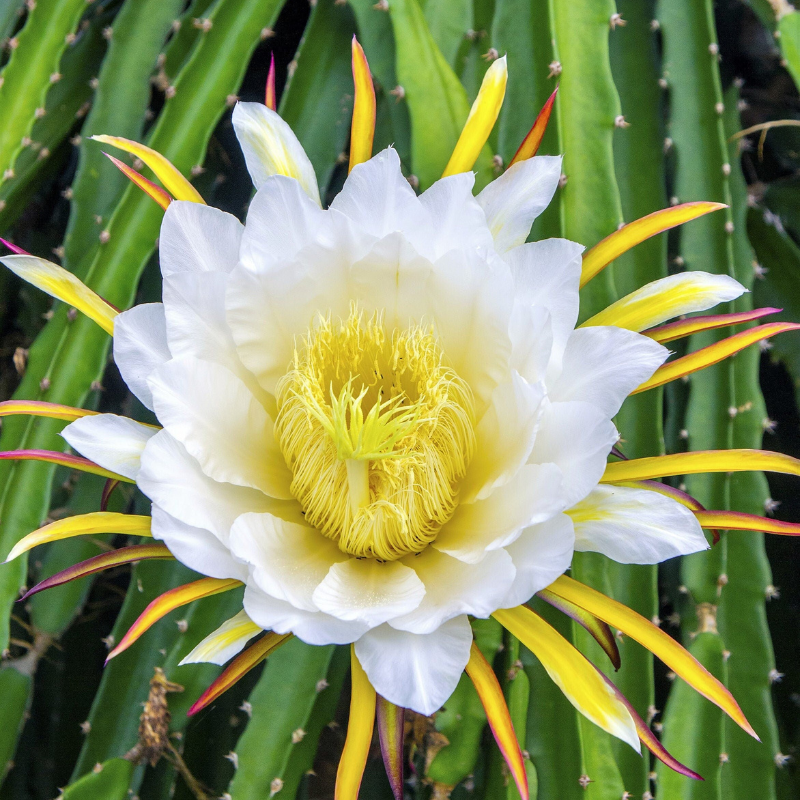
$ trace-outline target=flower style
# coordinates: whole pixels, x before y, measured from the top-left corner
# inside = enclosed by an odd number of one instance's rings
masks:
[[[474,197],[472,167],[498,115],[507,77],[504,57],[490,67],[443,178],[417,197],[391,148],[371,157],[376,102],[363,50],[353,42],[355,100],[349,176],[328,209],[322,209],[314,169],[290,128],[269,105],[238,103],[232,119],[256,191],[245,222],[208,206],[173,166],[143,145],[112,137],[95,138],[139,156],[162,181],[162,190],[120,162],[114,162],[166,209],[160,236],[163,301],[118,312],[60,267],[20,251],[1,260],[13,271],[93,318],[114,336],[114,358],[127,385],[164,427],[37,401],[2,403],[0,413],[32,413],[68,420],[62,436],[80,455],[18,451],[1,457],[51,459],[138,487],[152,502],[152,518],[101,511],[52,523],[20,541],[9,559],[41,543],[90,532],[126,533],[159,541],[109,552],[46,580],[28,594],[107,567],[145,558],[176,558],[205,577],[154,600],[109,657],[119,654],[167,612],[187,602],[245,584],[244,609],[198,645],[185,662],[232,663],[193,708],[199,710],[293,634],[311,645],[352,644],[353,696],[350,727],[337,781],[337,799],[356,798],[378,707],[379,729],[393,788],[402,797],[402,708],[430,715],[447,701],[465,668],[475,684],[521,795],[528,797],[523,761],[498,682],[473,640],[470,617],[494,617],[534,653],[574,706],[595,723],[639,750],[640,740],[671,767],[698,777],[671,757],[609,680],[526,604],[536,593],[581,623],[618,659],[610,624],[642,643],[755,736],[730,693],[675,641],[633,611],[566,576],[574,551],[596,551],[622,563],[650,564],[708,548],[703,528],[745,528],[797,534],[796,526],[730,512],[707,511],[689,497],[652,479],[691,472],[766,469],[800,474],[800,461],[760,451],[707,452],[608,462],[619,435],[612,420],[629,394],[659,386],[796,325],[770,322],[673,361],[663,343],[699,330],[751,321],[775,310],[665,321],[734,299],[745,290],[733,278],[694,272],[658,280],[622,299],[578,327],[579,288],[631,245],[721,206],[711,203],[687,203],[629,224],[589,251],[564,238],[526,243],[532,223],[553,198],[561,173],[560,157],[535,156],[555,94],[507,170]]]

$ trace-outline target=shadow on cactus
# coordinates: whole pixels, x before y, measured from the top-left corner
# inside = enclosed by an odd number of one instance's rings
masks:
[[[678,643],[636,612],[567,576],[574,551],[596,551],[620,563],[652,564],[709,548],[703,529],[739,529],[798,535],[799,525],[705,507],[657,479],[693,473],[765,470],[800,475],[800,460],[757,450],[705,451],[629,460],[618,450],[614,418],[626,398],[693,373],[797,324],[763,323],[672,361],[664,343],[705,330],[754,321],[778,309],[683,318],[739,296],[745,289],[729,276],[692,272],[655,281],[612,304],[577,328],[580,289],[614,259],[648,237],[723,207],[703,202],[681,204],[626,225],[589,250],[561,238],[526,243],[534,218],[550,203],[561,177],[561,158],[536,155],[556,94],[548,102],[506,171],[475,197],[473,167],[497,119],[507,82],[505,57],[491,65],[441,180],[416,197],[392,148],[372,156],[375,96],[366,57],[353,40],[355,94],[348,180],[328,209],[322,209],[314,170],[290,127],[275,113],[274,71],[270,74],[265,105],[239,102],[232,118],[256,191],[245,224],[211,207],[166,159],[143,145],[116,137],[94,137],[141,159],[162,183],[162,189],[116,158],[113,163],[165,209],[160,241],[164,301],[120,312],[59,266],[17,249],[1,261],[16,274],[87,315],[114,337],[114,358],[128,386],[164,427],[41,401],[0,403],[0,415],[29,414],[67,421],[62,435],[80,456],[31,449],[0,453],[0,458],[48,460],[108,478],[101,510],[57,521],[24,537],[8,555],[9,561],[37,545],[84,534],[117,533],[158,540],[105,552],[42,581],[24,596],[112,567],[146,559],[177,559],[203,576],[154,600],[108,657],[117,657],[168,612],[193,601],[245,585],[243,609],[196,646],[183,662],[231,663],[189,710],[197,713],[293,635],[312,645],[351,644],[352,692],[349,730],[337,775],[336,798],[350,800],[358,794],[376,717],[385,766],[396,799],[403,795],[403,708],[429,716],[447,702],[464,670],[471,677],[520,794],[529,797],[524,760],[496,674],[474,642],[470,618],[494,618],[529,648],[576,709],[600,727],[639,750],[642,743],[670,767],[690,777],[701,777],[674,759],[609,679],[526,603],[536,594],[588,629],[617,667],[620,660],[611,627],[640,642],[749,733],[756,735],[728,690]],[[104,504],[118,482],[134,483],[152,502],[152,517],[107,512]]]

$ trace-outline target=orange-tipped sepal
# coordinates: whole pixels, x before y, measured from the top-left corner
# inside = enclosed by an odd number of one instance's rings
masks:
[[[473,641],[469,660],[466,667],[466,671],[476,689],[486,714],[492,732],[517,786],[522,800],[529,800],[529,791],[523,757],[512,722],[509,710],[499,683],[492,668],[475,643]]]
[[[624,483],[670,476],[705,473],[755,471],[775,472],[800,476],[800,460],[781,453],[750,449],[731,449],[687,452],[608,463],[600,483]]]
[[[705,529],[711,529],[715,528],[729,530],[756,531],[780,535],[795,536],[800,536],[800,523],[792,523],[741,512],[729,511],[703,510],[694,513],[700,525]]]
[[[660,343],[665,343],[700,332],[745,323],[780,312],[783,309],[773,308],[762,308],[743,312],[724,314],[690,317],[643,331],[642,334]]]
[[[580,606],[638,642],[648,649],[697,691],[720,708],[745,731],[758,740],[757,735],[727,688],[674,639],[651,622],[626,606],[567,576],[562,576],[547,588],[554,593]]]
[[[0,452],[0,460],[28,460],[41,461],[101,476],[107,478],[111,478],[129,483],[135,483],[132,479],[125,477],[106,469],[87,459],[79,456],[53,451],[33,449],[16,450]]]
[[[726,208],[724,204],[703,201],[686,203],[652,213],[626,225],[611,234],[585,253],[583,259],[580,286],[584,285],[613,261],[636,245],[655,235],[714,211]]]
[[[405,710],[377,694],[377,701],[376,714],[382,757],[385,769],[395,800],[403,800],[403,758]]]
[[[358,795],[370,747],[374,725],[377,699],[375,690],[372,686],[355,653],[355,648],[351,645],[351,670],[352,682],[350,712],[346,740],[338,767],[335,788],[335,800],[358,800]]]
[[[28,415],[56,419],[71,422],[86,416],[96,415],[100,412],[77,408],[70,406],[42,401],[24,400],[9,400],[0,403],[0,417],[15,415]]]
[[[265,91],[265,104],[270,110],[277,111],[276,86],[276,74],[274,53],[272,53]]]
[[[104,570],[144,560],[170,560],[175,559],[166,546],[160,543],[154,543],[120,548],[112,551],[106,552],[69,567],[42,581],[29,590],[19,601],[24,601],[33,595],[46,589],[53,588],[74,580],[91,575]]]
[[[127,177],[137,186],[156,202],[165,211],[173,199],[166,191],[147,179],[131,167],[108,153],[103,154]]]
[[[376,103],[375,92],[369,66],[364,51],[354,35],[352,45],[352,69],[355,91],[355,96],[351,132],[349,170],[371,158],[376,120]]]
[[[109,533],[151,537],[151,517],[144,515],[133,515],[101,511],[67,517],[55,521],[27,535],[17,542],[8,555],[5,561],[10,561],[33,548],[43,544],[83,535],[92,535]]]
[[[218,677],[192,706],[186,714],[192,716],[209,705],[252,669],[268,657],[270,653],[286,642],[292,635],[291,633],[283,634],[268,632],[267,634],[234,658]]]
[[[231,590],[242,585],[240,581],[233,579],[204,578],[197,581],[177,587],[164,593],[152,601],[128,630],[120,642],[108,655],[106,663],[127,649],[157,622],[173,610],[197,600],[223,592]]]
[[[520,161],[526,160],[536,155],[546,132],[547,127],[552,111],[558,90],[558,85],[544,105],[537,117],[532,127],[519,147],[517,151],[509,164],[509,167]]]
[[[168,193],[177,200],[183,200],[205,204],[205,202],[199,193],[192,185],[170,161],[158,152],[147,146],[122,137],[103,135],[96,135],[91,138],[104,144],[108,144],[131,154],[138,158],[150,168],[161,182]]]

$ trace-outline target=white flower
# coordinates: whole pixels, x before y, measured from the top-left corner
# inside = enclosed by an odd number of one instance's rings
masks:
[[[395,704],[429,715],[448,699],[469,659],[472,636],[468,615],[482,617],[523,603],[568,570],[574,549],[596,550],[625,561],[651,563],[708,546],[693,513],[660,494],[658,513],[637,515],[643,489],[597,487],[618,434],[612,420],[626,396],[651,376],[669,354],[663,346],[637,332],[606,326],[576,329],[582,246],[562,239],[524,244],[534,220],[558,188],[561,158],[539,156],[516,164],[475,198],[472,172],[442,178],[418,198],[402,175],[397,154],[390,148],[354,168],[329,209],[323,210],[309,184],[310,164],[287,127],[274,128],[298,178],[281,175],[260,156],[258,132],[278,115],[240,103],[233,117],[257,190],[243,227],[234,217],[201,204],[176,200],[166,211],[160,238],[164,302],[123,311],[115,320],[114,354],[122,376],[143,403],[154,410],[164,430],[144,434],[105,415],[82,418],[63,431],[68,443],[101,466],[131,476],[153,503],[152,532],[186,565],[208,576],[245,581],[245,611],[257,625],[316,644],[355,642],[355,651],[376,691]]]

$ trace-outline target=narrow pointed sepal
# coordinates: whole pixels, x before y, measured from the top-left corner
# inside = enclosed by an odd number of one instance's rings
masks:
[[[270,64],[265,91],[265,105],[273,111],[277,111],[276,84],[276,73],[274,51],[271,55]]]
[[[192,185],[170,161],[158,152],[147,146],[122,137],[103,135],[96,135],[91,137],[95,141],[110,145],[133,155],[138,158],[147,165],[161,182],[168,193],[177,200],[183,200],[205,204],[205,202],[197,190]]]
[[[356,656],[355,648],[351,645],[351,670],[352,682],[350,712],[346,740],[338,767],[335,788],[335,800],[358,800],[358,795],[371,743],[376,711],[376,693]]]
[[[538,597],[568,616],[583,627],[595,640],[609,658],[615,669],[619,670],[621,663],[620,653],[614,636],[610,628],[607,624],[578,606],[560,597],[545,589],[536,593]]]
[[[643,331],[643,335],[647,336],[662,344],[692,335],[696,333],[749,322],[781,312],[782,309],[770,307],[735,313],[691,317],[673,322]]]
[[[109,654],[106,660],[106,664],[112,659],[127,649],[157,622],[173,610],[200,599],[231,590],[242,585],[240,581],[233,579],[205,578],[177,587],[164,593],[152,601],[127,631],[120,642]]]
[[[405,714],[404,709],[388,701],[381,696],[377,695],[376,715],[382,756],[385,769],[395,800],[403,800],[403,787],[404,779],[403,770],[404,720]]]
[[[292,637],[292,633],[282,634],[269,632],[254,644],[239,654],[223,671],[190,708],[186,715],[192,716],[213,702],[252,669],[264,660],[276,649]]]
[[[70,406],[42,401],[24,400],[9,400],[0,403],[0,417],[16,415],[28,415],[56,419],[71,422],[83,417],[97,415],[97,411],[75,408]]]
[[[120,481],[116,479],[110,478],[106,480],[101,496],[100,510],[106,512],[113,491],[120,485]]]
[[[724,204],[700,201],[682,204],[655,212],[626,225],[611,234],[584,254],[580,286],[584,285],[618,257],[638,244],[655,235],[714,211],[726,208]]]
[[[244,609],[233,617],[227,620],[218,628],[196,645],[191,652],[182,659],[179,666],[194,663],[211,663],[221,666],[242,651],[248,641],[263,632],[262,628],[251,620]]]
[[[120,548],[112,551],[106,552],[69,567],[42,581],[26,592],[19,600],[23,601],[40,592],[108,569],[144,560],[174,560],[173,556],[166,546],[160,543],[153,543]]]
[[[0,460],[28,460],[41,461],[101,476],[106,478],[110,478],[132,484],[134,481],[126,477],[102,468],[94,462],[79,456],[53,451],[33,449],[0,452]]]
[[[471,170],[475,164],[482,149],[486,143],[498,117],[505,93],[507,80],[507,67],[506,56],[492,62],[484,77],[477,97],[474,102],[456,145],[442,177],[457,174]]]
[[[168,192],[147,179],[134,169],[123,162],[107,153],[103,154],[130,180],[156,202],[165,211],[173,199]]]
[[[800,460],[781,453],[751,449],[732,449],[687,452],[608,463],[600,483],[625,483],[669,476],[705,473],[755,471],[775,472],[800,476]]]
[[[795,536],[800,536],[800,523],[792,523],[741,512],[727,511],[702,510],[694,513],[702,528],[715,528],[729,530],[756,531],[780,535]]]
[[[697,780],[704,780],[701,776],[684,765],[676,759],[669,753],[644,720],[638,713],[630,702],[619,690],[608,677],[598,670],[602,678],[615,693],[620,702],[626,706],[634,721],[640,741],[647,747],[650,752],[672,770],[687,777]]]
[[[372,157],[372,152],[376,118],[376,103],[375,92],[369,65],[362,47],[353,35],[352,44],[352,70],[355,92],[354,106],[351,127],[349,172],[358,164],[365,162]]]
[[[776,322],[753,327],[670,362],[658,368],[651,377],[632,392],[634,394],[655,388],[713,365],[739,352],[749,346],[783,332],[800,330],[800,323]]]
[[[17,245],[11,242],[0,237],[0,243],[1,243],[15,254],[20,255],[31,255],[30,253]]]
[[[587,586],[567,576],[563,575],[547,588],[554,593],[582,607],[638,642],[648,649],[697,691],[720,708],[745,731],[758,740],[757,735],[727,688],[679,643],[651,622],[626,606]]]
[[[598,675],[596,669],[588,659],[540,616],[524,605],[515,608],[498,610],[493,615],[510,633],[518,638],[536,657],[572,705],[591,722],[625,742],[639,753],[640,744],[634,723],[627,709]]]
[[[120,311],[90,289],[74,275],[58,265],[33,255],[12,255],[0,258],[0,262],[22,279],[53,297],[70,305],[94,321],[108,333],[113,335],[115,318]]]
[[[521,144],[508,166],[512,166],[519,161],[526,160],[536,155],[546,132],[547,127],[552,111],[559,87],[557,86],[544,105],[537,117],[532,127]]]
[[[27,535],[17,542],[6,558],[6,563],[37,546],[47,543],[84,535],[111,534],[126,534],[145,537],[152,537],[151,528],[151,516],[133,515],[101,511],[67,517],[53,522]]]
[[[468,663],[465,669],[473,683],[483,706],[492,732],[513,777],[522,800],[529,800],[529,790],[523,757],[503,692],[492,668],[475,643],[473,642]]]

